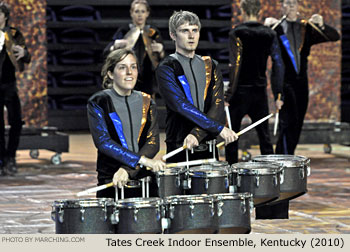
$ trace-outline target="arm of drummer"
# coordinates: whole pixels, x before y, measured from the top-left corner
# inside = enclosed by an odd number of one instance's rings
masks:
[[[159,130],[158,121],[157,108],[155,103],[152,99],[150,106],[147,116],[147,121],[150,125],[146,135],[146,139],[144,144],[140,149],[138,153],[141,157],[139,163],[144,166],[149,167],[154,172],[165,169],[166,165],[163,161],[159,160],[153,159],[159,151]]]
[[[20,59],[25,63],[29,63],[31,59],[31,57],[30,53],[29,53],[25,43],[25,40],[21,32],[20,31],[16,29],[15,35],[13,37],[15,41],[15,43],[12,48],[14,55],[16,58],[16,60],[20,60]]]

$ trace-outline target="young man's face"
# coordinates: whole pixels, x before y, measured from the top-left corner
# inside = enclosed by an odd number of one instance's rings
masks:
[[[185,55],[187,54],[195,51],[198,45],[200,34],[199,28],[198,25],[191,25],[188,23],[187,23],[180,25],[176,30],[176,34],[172,34],[170,35],[171,37],[175,42],[176,47],[176,51]]]
[[[298,1],[296,0],[283,0],[282,5],[282,9],[283,15],[286,15],[288,20],[296,20],[298,16]]]
[[[6,18],[4,13],[1,11],[0,12],[0,27],[5,27],[7,18]]]

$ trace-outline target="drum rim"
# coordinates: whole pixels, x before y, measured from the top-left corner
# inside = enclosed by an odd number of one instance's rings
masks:
[[[118,208],[129,209],[140,208],[159,207],[161,204],[162,206],[162,199],[158,197],[143,198],[139,197],[141,198],[129,198],[117,200],[115,203]]]
[[[113,198],[88,198],[86,199],[69,199],[57,200],[53,202],[52,207],[59,208],[73,208],[92,207],[100,207],[111,206],[115,206],[115,202]]]
[[[253,198],[253,194],[249,192],[244,192],[240,193],[223,193],[213,194],[213,196],[217,202],[218,201],[228,199],[239,199],[243,200],[247,199],[251,199]]]
[[[197,177],[201,178],[212,177],[226,177],[229,173],[229,169],[216,167],[213,167],[207,166],[211,168],[209,169],[200,169],[200,167],[196,168],[197,167],[191,167],[188,172],[191,177]]]
[[[252,158],[252,162],[273,162],[282,164],[284,168],[291,168],[305,166],[307,167],[310,166],[310,158],[300,155],[280,154],[271,154],[267,155],[259,155]],[[292,162],[294,166],[290,165],[287,166],[285,162]],[[261,158],[266,158],[266,160],[261,160]]]
[[[201,203],[212,203],[214,202],[214,198],[212,195],[204,194],[196,194],[194,195],[173,195],[163,198],[164,203],[167,204],[175,205],[182,204]]]
[[[245,174],[252,175],[275,175],[283,171],[283,166],[279,163],[277,163],[269,162],[270,167],[265,167],[266,162],[240,162],[231,165],[231,171],[235,173],[237,173],[241,175],[247,175]],[[257,166],[262,165],[262,163],[264,167],[248,167],[251,166]],[[244,167],[239,167],[239,166],[243,166]]]
[[[161,171],[157,171],[156,174],[158,176],[174,175],[178,175],[184,173],[185,173],[184,168],[182,167],[174,167],[172,168],[166,168],[166,169]]]

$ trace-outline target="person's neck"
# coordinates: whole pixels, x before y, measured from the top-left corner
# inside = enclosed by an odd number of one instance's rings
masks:
[[[247,16],[249,15],[244,15],[244,22],[257,22],[258,20],[257,16],[251,16],[253,15]]]
[[[140,25],[133,23],[135,26],[141,30],[143,30],[143,29],[145,26],[145,24],[140,24]]]
[[[189,58],[193,58],[195,54],[195,51],[189,51],[178,49],[176,49],[176,53],[180,54],[181,55]]]

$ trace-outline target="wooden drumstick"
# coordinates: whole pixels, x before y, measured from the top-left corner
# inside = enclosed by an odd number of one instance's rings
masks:
[[[163,156],[162,159],[164,161],[169,158],[177,154],[183,150],[187,148],[187,146],[185,145],[181,147],[179,147],[179,148],[172,151]]]
[[[110,187],[114,186],[113,182],[111,182],[109,183],[95,187],[79,192],[77,194],[78,197],[88,195],[88,194],[96,192]]]
[[[278,108],[276,109],[275,118],[274,129],[273,134],[274,136],[278,133],[277,132],[279,117],[279,110]],[[277,101],[280,101],[281,97],[281,93],[279,93],[278,96]]]
[[[215,159],[199,159],[201,160],[196,160],[188,161],[184,162],[172,163],[166,165],[167,168],[180,167],[195,165],[207,164],[215,162],[217,162],[217,160]]]
[[[243,134],[260,124],[268,119],[274,115],[273,113],[272,113],[267,116],[259,120],[245,128],[237,133],[237,136],[239,136]],[[225,143],[226,142],[222,142],[216,145],[217,149],[218,148],[222,147]]]

